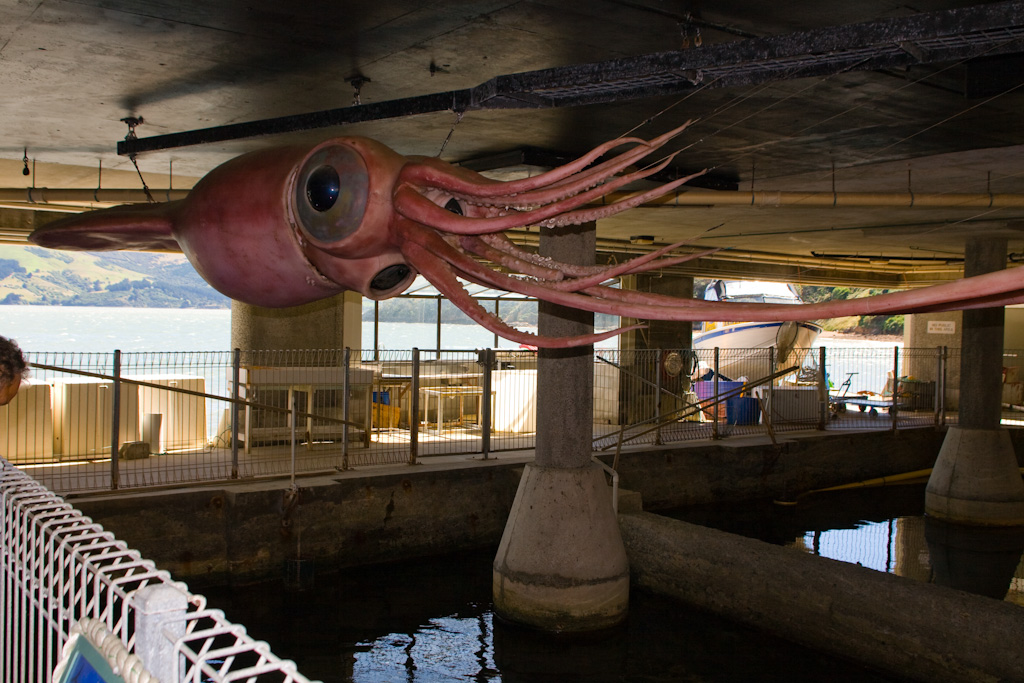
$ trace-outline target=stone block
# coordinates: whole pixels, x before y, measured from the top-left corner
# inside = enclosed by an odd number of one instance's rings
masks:
[[[150,443],[143,441],[130,441],[122,444],[119,450],[119,458],[128,460],[143,459],[150,457]]]

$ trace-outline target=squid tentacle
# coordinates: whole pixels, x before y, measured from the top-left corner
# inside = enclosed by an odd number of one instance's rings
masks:
[[[613,189],[654,171],[650,170],[620,177],[606,184],[582,192],[569,198],[529,211],[516,211],[493,217],[467,217],[458,215],[439,206],[408,185],[404,185],[394,191],[395,210],[409,220],[454,234],[475,234],[492,233],[533,224],[543,225],[548,224],[554,225],[569,224],[558,222],[558,216],[584,216],[579,222],[596,218],[586,218],[588,211],[573,212],[572,210],[590,201],[601,197]],[[653,197],[659,196],[706,172],[707,170],[669,182],[651,190],[600,208],[600,217],[610,216],[633,207]]]
[[[479,240],[491,246],[504,253],[510,254],[526,262],[543,267],[557,266],[561,274],[573,277],[585,277],[603,270],[608,266],[602,265],[585,266],[554,261],[547,257],[543,257],[531,251],[524,249],[517,245],[503,233],[474,236]],[[685,242],[672,247],[685,245]]]
[[[478,235],[475,239],[484,242],[502,252],[514,255],[526,262],[542,266],[557,265],[560,276],[584,277],[609,271],[610,265],[580,266],[552,260],[521,248],[504,235]],[[612,274],[608,278],[626,274],[632,274],[672,266],[716,253],[725,248],[714,248],[699,252],[658,260],[662,256],[673,250],[688,245],[692,241],[684,241],[662,247],[654,251],[632,258],[622,263],[631,265],[630,269]]]
[[[541,280],[549,287],[563,291],[579,291],[627,273],[638,272],[676,265],[719,251],[714,249],[703,252],[658,260],[657,256],[679,245],[672,245],[647,255],[609,266],[602,266],[583,276],[566,279],[560,270],[553,268],[536,265],[528,261],[521,260],[487,245],[474,236],[462,237],[461,243],[469,252]],[[561,262],[553,262],[561,268]]]
[[[887,293],[867,298],[793,305],[785,304],[761,304],[709,301],[698,299],[686,300],[655,293],[646,293],[600,286],[586,289],[583,293],[629,305],[634,313],[626,316],[653,319],[702,321],[706,320],[747,321],[806,320],[854,315],[869,315],[899,313],[919,313],[991,307],[1024,303],[1024,290],[1021,286],[1020,275],[1011,275],[1012,271],[1000,271],[977,276],[983,281],[973,281],[966,285],[966,279],[921,289]],[[671,310],[684,310],[688,313],[682,317],[671,314]]]
[[[868,299],[856,299],[808,304],[759,304],[682,299],[675,299],[662,295],[627,291],[604,287],[596,287],[580,293],[558,291],[540,284],[488,269],[450,245],[436,234],[425,231],[410,231],[423,246],[440,255],[458,270],[492,286],[545,300],[560,305],[633,318],[678,321],[722,320],[765,321],[796,321],[856,314],[909,313],[1004,305],[1018,300],[1022,297],[1021,274],[1013,269],[978,275],[971,279],[936,285],[924,290],[913,290],[877,295]],[[984,300],[983,304],[975,304],[975,300]]]
[[[508,254],[528,263],[545,268],[551,267],[555,262],[551,259],[522,248],[517,245],[504,233],[476,235],[475,239],[485,243],[503,253]],[[605,266],[586,266],[557,262],[561,274],[576,277],[589,275]]]
[[[675,155],[673,154],[643,169],[595,183],[582,183],[555,189],[548,189],[517,196],[503,208],[522,210],[525,214],[531,209],[541,209],[546,206],[559,206],[561,211],[567,211],[580,205],[580,203],[562,203],[586,195],[593,199],[599,198],[635,181],[641,180],[662,170],[672,161]]]
[[[536,282],[495,271],[481,264],[450,244],[437,233],[429,230],[406,229],[402,231],[409,241],[419,245],[432,253],[457,271],[458,275],[487,286],[514,292],[544,300],[556,304],[579,309],[616,315],[624,315],[619,304],[612,301],[576,293],[557,290]],[[427,272],[421,271],[426,278],[431,279]],[[658,319],[662,316],[651,316]]]
[[[402,172],[399,180],[416,185],[438,189],[457,195],[482,199],[487,197],[508,196],[550,185],[580,172],[598,158],[616,147],[634,142],[638,147],[617,156],[616,159],[625,155],[628,160],[626,165],[660,147],[681,133],[692,124],[694,120],[689,120],[680,126],[649,141],[640,138],[624,137],[601,144],[577,159],[564,165],[533,177],[515,181],[495,181],[480,175],[477,182],[453,176],[427,164],[409,164]],[[614,160],[610,160],[605,167],[609,168]]]
[[[566,274],[548,264],[547,265],[522,259],[518,255],[498,249],[488,244],[476,236],[460,236],[459,245],[463,250],[509,269],[546,282],[557,282],[565,279]]]
[[[575,160],[546,172],[516,181],[503,181],[492,179],[475,172],[467,172],[467,176],[453,176],[448,172],[432,163],[412,163],[403,168],[399,180],[418,186],[434,188],[464,199],[478,201],[482,205],[489,203],[496,205],[520,194],[542,188],[577,175],[597,158],[615,147],[627,144],[639,145],[638,149],[645,148],[644,155],[651,152],[651,143],[640,138],[628,137],[606,142]]]
[[[406,255],[411,265],[425,275],[435,287],[473,320],[492,332],[516,343],[547,348],[566,348],[593,344],[631,330],[640,329],[644,325],[632,325],[605,332],[567,337],[544,337],[513,328],[493,314],[485,310],[459,283],[451,267],[447,263],[437,261],[429,251],[414,243],[409,245]]]
[[[630,158],[617,157],[611,162],[606,162],[580,173],[539,188],[519,193],[484,198],[473,195],[455,194],[455,196],[476,205],[485,206],[518,207],[527,207],[547,204],[579,193],[602,184],[608,187],[608,180],[640,159],[650,154],[658,148],[638,148],[641,152]],[[634,172],[625,177],[637,180],[662,170],[679,154],[678,150],[666,156],[663,160],[651,164],[642,176]]]
[[[664,195],[681,185],[708,172],[708,168],[689,175],[666,184],[601,207],[564,212],[553,218],[541,221],[537,224],[544,227],[556,227],[580,224],[605,218],[638,206],[647,201]]]
[[[633,181],[640,180],[665,168],[675,158],[675,153],[644,169],[621,176],[615,176],[610,174],[587,178],[577,177],[537,190],[500,198],[496,201],[480,201],[470,197],[464,199],[478,206],[492,206],[503,208],[528,209],[551,204],[577,195],[588,190],[599,187],[603,189],[603,194],[609,193]]]

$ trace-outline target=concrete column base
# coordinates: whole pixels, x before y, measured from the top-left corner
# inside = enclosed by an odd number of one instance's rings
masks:
[[[493,593],[496,612],[504,618],[547,631],[591,631],[610,627],[624,620],[628,612],[629,580],[628,562],[611,500],[611,493],[600,467],[595,464],[584,468],[552,468],[528,464],[521,480],[493,566]]]
[[[949,428],[926,488],[925,509],[927,514],[946,521],[963,524],[1003,526],[1024,526],[1024,487],[1008,432],[1001,429],[970,429],[953,426]]]
[[[237,301],[232,301],[231,339],[232,347],[247,350],[339,349],[347,348],[361,349],[361,296],[355,292],[348,291],[329,298],[298,306],[277,309],[255,306]]]

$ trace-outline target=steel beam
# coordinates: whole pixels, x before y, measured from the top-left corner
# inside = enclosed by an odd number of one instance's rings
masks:
[[[499,76],[473,88],[188,131],[120,141],[116,149],[121,156],[179,147],[452,110],[459,112],[493,109],[555,108],[626,101],[661,95],[679,94],[699,88],[732,87],[809,77],[820,77],[843,72],[896,68],[969,59],[1024,51],[1024,2],[1010,1],[795,33],[779,37],[755,38],[690,49]]]

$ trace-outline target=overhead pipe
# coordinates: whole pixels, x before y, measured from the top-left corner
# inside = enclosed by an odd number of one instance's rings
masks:
[[[934,468],[927,468],[908,472],[869,479],[861,481],[806,491],[798,495],[792,500],[777,499],[772,501],[777,505],[784,506],[797,505],[802,498],[819,493],[841,491],[859,488],[865,488],[882,487],[894,484],[919,484],[927,482]],[[1020,473],[1024,477],[1024,467],[1018,469]],[[1008,404],[1003,404],[1004,409]]]
[[[72,205],[66,204],[30,204],[23,202],[18,202],[0,201],[0,209],[26,210],[29,211],[44,211],[50,213],[80,213],[85,209],[92,205],[86,206],[82,204],[76,204]]]
[[[732,191],[697,189],[675,191],[643,203],[640,207],[684,206],[818,207],[897,208],[987,208],[1024,208],[1024,194],[1011,193],[821,192],[786,191]],[[145,190],[133,188],[38,188],[0,188],[0,203],[21,202],[32,204],[45,204],[67,202],[98,203],[142,203],[150,201]],[[170,201],[184,198],[189,193],[188,189],[150,189],[150,196],[159,201]],[[634,192],[611,192],[599,203],[606,204],[631,197]]]
[[[976,193],[852,192],[756,191],[730,191],[694,189],[676,191],[646,202],[641,206],[721,206],[782,207],[836,207],[879,208],[976,209],[1024,208],[1024,194],[1012,193]],[[603,203],[610,203],[630,197],[634,192],[616,192],[605,195]]]
[[[850,267],[849,259],[807,256],[736,249],[724,249],[714,253],[710,258],[717,262],[724,261],[770,265],[798,265],[804,267],[826,268],[831,266],[838,267]],[[652,249],[664,245],[660,244],[646,245],[636,245],[629,242],[607,238],[597,238],[597,248],[601,251],[614,252],[626,255],[639,255],[648,253]],[[920,273],[941,273],[950,272],[957,273],[962,271],[962,263],[935,263],[928,265],[915,265],[914,270]],[[539,241],[539,236],[537,232],[511,231],[510,238],[516,243],[521,245],[536,246]],[[892,256],[889,263],[871,264],[871,271],[903,274],[907,268],[891,261],[899,261],[900,257]],[[692,251],[702,251],[703,247],[693,246]]]
[[[1024,194],[886,193],[780,192],[764,191],[749,192],[691,189],[676,192],[645,202],[642,207],[706,206],[795,207],[808,207],[963,208],[1024,208]],[[31,188],[0,188],[0,206],[60,211],[85,210],[57,202],[106,203],[144,203],[150,200],[143,189]],[[844,267],[850,265],[838,259],[790,255],[782,256],[770,253],[745,250],[722,250],[713,255],[715,260],[778,265],[798,265],[810,267]],[[634,245],[624,241],[599,239],[599,247],[624,254],[648,252],[649,245]],[[149,190],[152,198],[161,201],[181,200],[189,194],[187,189]],[[916,266],[915,272],[940,273],[961,271],[961,266],[950,264],[929,266]],[[530,231],[513,231],[513,240],[523,244],[535,244],[540,236]],[[872,271],[900,274],[906,269],[896,264],[872,264]],[[614,192],[604,198],[605,203],[633,196],[627,192]]]
[[[132,203],[145,203],[150,201],[150,196],[157,201],[171,201],[185,198],[190,190],[184,189],[150,189],[148,196],[146,190],[139,188],[110,188],[58,188],[31,187],[27,188],[0,188],[0,202],[6,203],[15,202],[24,203],[34,206],[72,202],[117,204]]]

